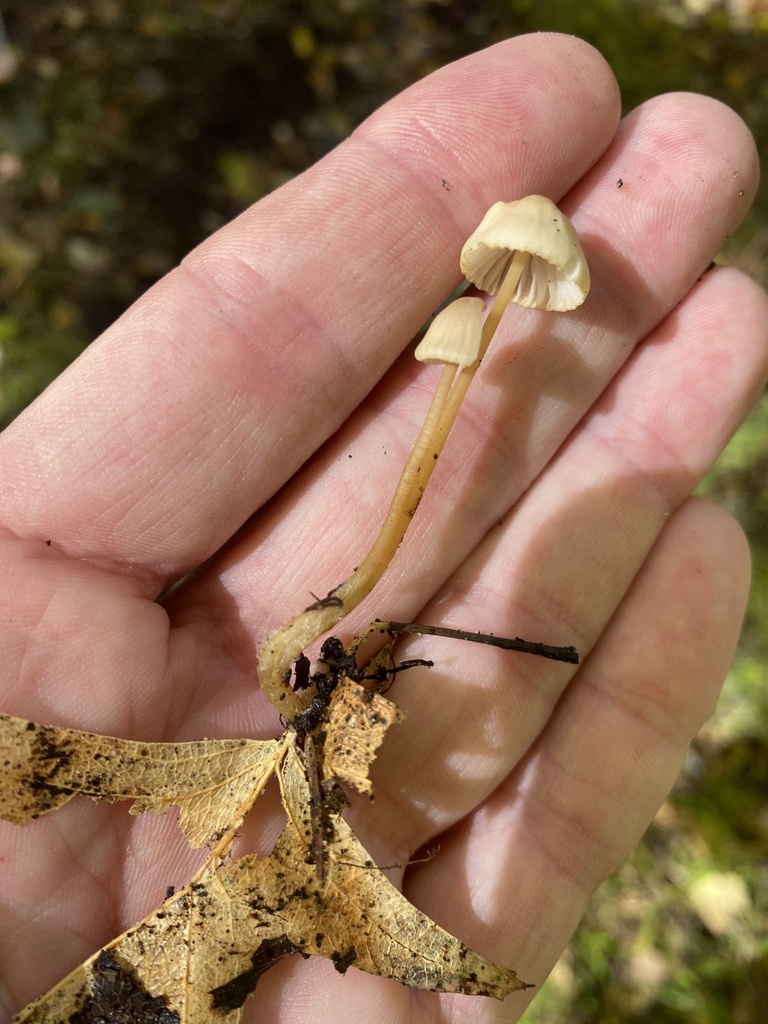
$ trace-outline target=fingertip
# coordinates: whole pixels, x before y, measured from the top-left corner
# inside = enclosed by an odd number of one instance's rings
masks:
[[[702,563],[696,574],[709,586],[712,607],[724,610],[723,628],[727,629],[729,624],[732,637],[732,647],[736,644],[749,593],[752,570],[752,558],[749,540],[743,527],[729,511],[708,498],[696,495],[689,498],[677,511],[673,527],[680,535],[679,544],[684,555],[687,546]]]
[[[621,116],[621,98],[614,72],[599,51],[579,38],[558,33],[538,33],[506,39],[438,70],[387,103],[364,122],[351,137],[393,152],[420,177],[425,177],[418,164],[427,148],[432,151],[434,181],[440,181],[446,210],[465,207],[461,230],[466,234],[493,201],[516,198],[534,191],[558,198],[594,163],[613,137]],[[446,155],[450,176],[437,175],[441,151]]]

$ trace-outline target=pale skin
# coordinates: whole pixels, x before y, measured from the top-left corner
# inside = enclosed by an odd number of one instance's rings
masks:
[[[594,280],[586,305],[570,315],[509,311],[471,388],[417,517],[391,570],[338,633],[347,639],[377,614],[577,646],[581,668],[431,637],[409,639],[398,656],[433,658],[437,667],[401,675],[390,694],[407,712],[407,721],[391,730],[374,769],[376,803],[354,805],[348,818],[379,864],[402,865],[425,844],[441,846],[432,861],[391,873],[414,903],[482,953],[540,985],[563,949],[596,886],[628,855],[674,782],[690,740],[710,712],[733,655],[748,588],[750,561],[742,531],[720,508],[688,496],[749,410],[766,379],[768,304],[759,288],[734,269],[703,270],[748,208],[758,177],[753,143],[736,114],[700,95],[660,96],[622,122],[611,70],[588,45],[563,36],[511,40],[443,70],[397,98],[324,161],[208,240],[106,333],[0,439],[1,710],[42,722],[147,740],[276,735],[281,726],[254,678],[255,649],[275,627],[348,576],[372,542],[440,370],[398,355],[457,282],[459,249],[492,202],[538,192],[558,200],[580,233]],[[79,800],[21,830],[0,822],[0,1017],[4,1020],[160,902],[168,884],[183,885],[201,858],[188,852],[171,816],[132,818],[126,809]],[[290,959],[266,974],[247,1008],[246,1022],[515,1022],[534,993],[514,993],[505,1002],[418,992],[351,970],[342,978],[327,961]],[[268,850],[280,827],[278,801],[266,794],[243,840]],[[163,607],[155,601],[168,583],[209,558],[207,569]]]

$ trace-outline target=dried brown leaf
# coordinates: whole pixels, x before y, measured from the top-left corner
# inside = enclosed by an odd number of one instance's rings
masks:
[[[324,776],[348,782],[363,794],[371,795],[372,787],[368,777],[371,765],[390,725],[400,722],[406,714],[392,702],[380,694],[371,691],[346,676],[334,692],[325,729],[326,736],[324,744]]]
[[[142,743],[63,728],[40,725],[0,713],[0,817],[20,826],[57,808],[77,794],[104,801],[135,800],[130,813],[163,812],[175,805],[180,808],[180,825],[192,846],[203,846],[228,833],[234,833],[278,763],[283,748],[280,740],[259,741],[246,739],[203,740],[184,743]]]
[[[248,908],[231,902],[229,891],[220,880],[214,866],[207,867],[191,885],[165,901],[159,909],[85,962],[45,995],[29,1005],[14,1018],[17,1024],[95,1024],[99,1021],[130,1021],[134,1024],[210,1024],[215,1021],[237,1024],[241,1012],[225,1013],[214,1011],[212,991],[252,968],[252,954],[267,934],[255,936],[253,916]],[[131,1016],[121,1016],[127,1001],[131,1006]]]
[[[287,753],[279,777],[289,822],[267,861],[244,857],[223,869],[234,902],[243,902],[260,912],[278,905],[287,938],[306,953],[329,957],[342,972],[351,964],[373,975],[388,977],[414,988],[505,998],[510,992],[527,987],[512,970],[497,966],[474,952],[410,904],[377,867],[345,821],[339,816],[334,817],[334,838],[327,843],[327,881],[321,885],[311,863],[312,828],[309,789],[299,751],[292,747]]]
[[[219,867],[215,857],[188,887],[166,900],[160,909],[105,947],[14,1018],[17,1024],[92,1024],[105,1020],[135,1024],[239,1024],[242,1006],[264,972],[277,961],[294,953],[327,957],[342,974],[351,966],[414,988],[502,998],[525,986],[512,971],[496,966],[468,948],[411,905],[382,874],[342,818],[333,815],[334,836],[328,842],[327,881],[320,883],[311,856],[312,827],[309,809],[309,789],[300,753],[292,742],[287,749],[279,777],[289,821],[269,858],[248,855]]]

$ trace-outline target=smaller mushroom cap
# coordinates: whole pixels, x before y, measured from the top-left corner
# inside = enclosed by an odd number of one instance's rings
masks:
[[[574,309],[585,300],[590,284],[589,270],[576,232],[569,220],[552,201],[542,196],[532,195],[510,203],[498,202],[491,207],[464,246],[461,256],[461,269],[468,280],[485,292],[495,294],[515,252],[529,254],[530,258],[512,298],[517,303],[526,307],[562,311]]]
[[[472,366],[478,359],[480,348],[485,301],[476,297],[462,297],[453,301],[436,315],[414,353],[417,360],[429,363],[449,363],[464,367]]]

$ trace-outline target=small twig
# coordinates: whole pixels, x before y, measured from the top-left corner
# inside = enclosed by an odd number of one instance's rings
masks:
[[[506,650],[511,650],[572,664],[579,664],[579,654],[573,646],[555,646],[538,642],[529,641],[518,637],[513,639],[477,632],[421,624],[393,622],[374,623],[371,628],[384,632],[392,636],[406,633],[432,635],[458,639],[490,645]]]

